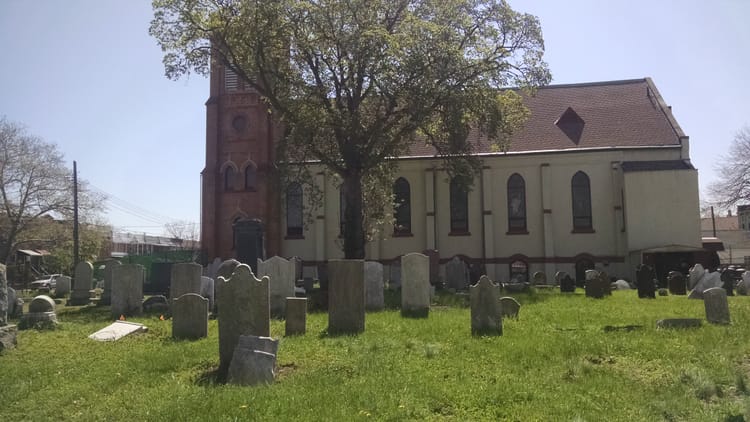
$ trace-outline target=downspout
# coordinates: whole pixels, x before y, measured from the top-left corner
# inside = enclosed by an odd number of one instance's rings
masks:
[[[482,164],[482,168],[480,170],[480,207],[481,229],[481,247],[482,267],[485,267],[486,261],[486,245],[485,240],[486,236],[485,225],[485,219],[484,212],[485,208],[484,193],[484,169]],[[486,267],[484,270],[486,274]]]

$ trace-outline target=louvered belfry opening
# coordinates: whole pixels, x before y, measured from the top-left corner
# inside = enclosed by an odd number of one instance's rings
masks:
[[[565,112],[561,115],[555,123],[566,135],[572,141],[576,144],[579,144],[584,130],[585,122],[571,107],[568,107]]]

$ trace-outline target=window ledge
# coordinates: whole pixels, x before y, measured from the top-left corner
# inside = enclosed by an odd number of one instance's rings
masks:
[[[448,233],[448,236],[471,236],[471,233],[468,231],[452,231]]]
[[[414,235],[410,232],[394,232],[392,235],[392,237],[413,237]]]
[[[595,233],[595,230],[592,228],[580,228],[576,229],[574,228],[571,232],[571,233],[576,234],[586,234]]]
[[[526,230],[513,230],[512,231],[508,231],[507,230],[506,235],[527,235],[530,233]]]

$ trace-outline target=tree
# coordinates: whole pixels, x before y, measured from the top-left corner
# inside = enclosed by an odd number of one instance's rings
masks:
[[[53,216],[61,220],[72,220],[73,203],[71,171],[65,167],[62,155],[54,144],[47,143],[38,137],[27,134],[22,126],[0,117],[0,262],[7,262],[17,245],[23,242],[33,242],[45,244],[50,250],[61,241],[56,229],[52,231],[48,225],[41,224],[43,216]],[[82,222],[95,217],[103,200],[102,196],[87,190],[84,181],[79,189],[79,206]],[[72,230],[67,237],[72,238]]]
[[[429,143],[444,159],[450,176],[459,176],[467,189],[480,165],[467,138],[471,130],[478,130],[499,149],[503,148],[511,133],[522,124],[527,115],[517,91],[500,89],[511,86],[533,87],[548,83],[551,75],[542,59],[543,42],[537,17],[515,12],[502,0],[288,0],[268,1],[246,0],[154,0],[154,17],[150,30],[163,49],[166,75],[174,79],[192,72],[208,75],[212,60],[231,69],[257,90],[286,131],[276,151],[280,165],[316,161],[340,177],[345,203],[343,243],[345,258],[364,258],[365,223],[369,211],[381,216],[385,201],[375,201],[368,193],[381,197],[391,189],[394,158],[405,153],[413,142]]]
[[[721,207],[725,209],[730,209],[738,203],[743,202],[750,203],[750,126],[745,126],[736,134],[730,147],[729,154],[721,157],[717,162],[715,170],[719,176],[717,181],[712,183],[709,188],[713,201]]]
[[[192,247],[192,243],[198,240],[198,231],[195,222],[181,220],[176,221],[164,224],[164,230],[165,234],[179,241],[189,241],[189,243]]]

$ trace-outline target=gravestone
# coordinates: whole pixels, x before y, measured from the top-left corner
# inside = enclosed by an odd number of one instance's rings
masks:
[[[6,267],[4,264],[0,264],[0,352],[1,352],[7,349],[14,349],[17,345],[17,333],[18,329],[16,325],[9,324],[8,318],[10,309],[12,315],[11,307],[14,302],[10,299],[9,289],[12,290],[7,284]]]
[[[272,316],[277,317],[285,316],[286,298],[295,296],[295,285],[296,281],[295,276],[295,265],[293,261],[287,260],[278,256],[275,256],[265,261],[259,259],[257,263],[258,269],[258,277],[269,276],[270,300],[270,311]]]
[[[585,274],[586,278],[585,287],[585,296],[595,298],[603,298],[605,294],[605,289],[609,291],[609,284],[603,282],[603,279],[600,275],[599,271],[595,270],[586,270]]]
[[[619,290],[630,290],[631,288],[629,283],[625,280],[619,279],[613,283],[616,289]]]
[[[102,342],[107,341],[116,341],[131,334],[143,332],[147,332],[148,328],[142,324],[128,321],[120,321],[118,320],[106,327],[101,329],[94,333],[88,336],[91,339]]]
[[[691,298],[698,299],[703,297],[703,293],[708,289],[716,287],[721,287],[722,283],[720,273],[716,272],[705,272],[701,278],[700,278],[688,297]]]
[[[575,280],[568,274],[563,272],[564,274],[560,280],[560,291],[566,293],[571,293],[575,292],[576,288]]]
[[[656,287],[655,280],[655,274],[652,267],[641,263],[636,270],[636,281],[639,298],[655,298]]]
[[[389,266],[389,275],[388,286],[389,290],[397,290],[401,288],[402,280],[402,271],[400,258],[391,262]]]
[[[74,277],[73,290],[67,304],[75,306],[86,305],[90,303],[90,291],[92,287],[92,283],[93,267],[91,263],[85,261],[81,261],[75,266]]]
[[[218,272],[223,262],[220,257],[217,257],[206,267],[205,272],[205,276],[215,279],[218,277]]]
[[[62,298],[69,294],[71,290],[71,277],[62,275],[56,280],[55,295],[58,298]]]
[[[125,264],[113,267],[112,274],[112,283],[111,314],[114,319],[118,319],[121,315],[130,316],[142,314],[143,292],[143,286],[145,275],[145,270],[143,266],[136,264]]]
[[[176,298],[189,293],[200,294],[202,267],[196,263],[176,263],[171,267],[170,286],[170,299],[174,300]]]
[[[142,308],[144,312],[153,313],[159,312],[160,313],[165,313],[169,311],[170,307],[170,301],[163,295],[154,295],[149,297],[142,302]]]
[[[22,298],[18,297],[16,291],[12,287],[8,286],[7,291],[8,308],[7,313],[7,318],[20,318],[23,313],[23,309],[24,301]]]
[[[302,335],[306,333],[307,298],[288,297],[286,307],[285,332],[285,336]]]
[[[603,291],[605,295],[607,295],[611,296],[612,294],[612,284],[610,279],[608,275],[605,271],[601,270],[600,269],[599,274],[600,282],[603,287]]]
[[[512,318],[518,318],[521,305],[517,300],[512,297],[501,297],[500,300],[500,304],[501,314],[503,318],[509,317]]]
[[[219,277],[216,282],[217,305],[220,311],[218,316],[220,365],[219,372],[220,377],[225,377],[235,349],[241,335],[270,336],[270,298],[269,285],[270,281],[268,277],[257,278],[248,265],[244,264],[237,265],[235,270],[229,278],[224,278],[221,271],[226,271],[232,264],[225,266],[225,262],[219,272]]]
[[[469,273],[465,262],[455,255],[446,265],[446,277],[447,287],[457,290],[464,290],[468,288],[469,284]]]
[[[669,293],[673,295],[686,295],[687,293],[686,279],[684,275],[677,271],[669,271],[667,279]]]
[[[567,273],[563,271],[557,271],[554,276],[554,281],[556,285],[560,285],[562,280]]]
[[[745,271],[742,275],[742,279],[738,284],[736,289],[738,294],[747,296],[750,292],[750,271]]]
[[[707,321],[716,324],[730,324],[730,316],[727,298],[727,294],[725,290],[719,287],[715,287],[704,290],[703,297]]]
[[[29,306],[29,312],[23,315],[18,327],[21,330],[32,328],[41,329],[54,329],[58,323],[55,311],[55,302],[51,297],[44,295],[39,295],[32,300]]]
[[[238,338],[237,344],[232,354],[231,362],[228,368],[227,382],[236,385],[251,386],[261,384],[268,384],[273,383],[275,376],[276,357],[278,349],[278,341],[268,337],[247,335],[243,335]]]
[[[410,253],[401,257],[402,278],[401,301],[401,312],[403,316],[418,317],[423,318],[429,316],[430,302],[429,261],[429,257],[420,253]]]
[[[200,295],[208,299],[209,303],[209,311],[213,312],[215,301],[215,288],[214,290],[215,283],[213,278],[206,276],[201,276]]]
[[[328,291],[328,334],[334,335],[343,334],[355,334],[365,331],[365,300],[364,277],[364,260],[330,260],[328,264],[330,287]]]
[[[294,266],[295,271],[294,274],[294,278],[295,282],[302,279],[303,259],[298,256],[293,256],[290,260]]]
[[[533,283],[536,285],[546,285],[547,283],[547,278],[545,273],[540,271],[538,271],[533,274]]]
[[[327,263],[318,263],[316,268],[320,289],[326,291],[328,290],[328,284],[329,280],[328,271],[328,267]]]
[[[439,254],[438,250],[432,249],[425,249],[422,253],[429,257],[429,280],[430,284],[435,285],[439,284]]]
[[[495,284],[485,275],[479,278],[478,284],[469,287],[470,294],[471,318],[471,327],[472,335],[502,335],[502,312],[499,298],[500,290],[499,285]]]
[[[100,305],[111,305],[112,280],[112,269],[116,266],[121,265],[120,261],[114,260],[107,260],[104,264],[104,285],[102,293],[100,299],[98,303]]]
[[[7,277],[6,272],[7,270],[5,264],[0,264],[0,327],[8,325],[8,321],[9,301]]]
[[[187,293],[172,299],[172,336],[176,339],[195,339],[207,337],[208,331],[208,316],[209,304],[208,300],[200,295],[193,293]]]
[[[722,287],[726,292],[726,296],[734,296],[734,281],[735,271],[727,269],[722,272],[720,278],[722,282]]]
[[[263,225],[261,221],[256,218],[251,220],[242,220],[234,223],[233,227],[235,242],[236,257],[239,262],[246,264],[250,266],[254,274],[258,273],[257,263],[259,259],[261,260],[265,259],[263,236]]]
[[[366,310],[373,311],[384,310],[384,295],[383,266],[381,263],[373,261],[365,261],[364,265],[365,291],[366,302],[365,305]]]
[[[688,279],[688,289],[691,290],[695,288],[699,281],[705,274],[705,270],[701,264],[696,264],[689,270]]]

